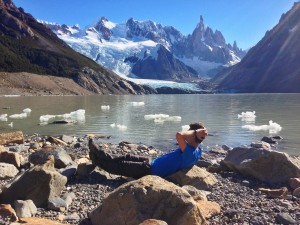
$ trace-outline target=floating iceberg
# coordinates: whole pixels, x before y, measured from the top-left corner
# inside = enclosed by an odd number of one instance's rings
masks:
[[[182,131],[186,131],[190,129],[190,126],[188,125],[183,125],[182,127],[181,125]]]
[[[144,115],[144,119],[147,120],[154,120],[155,123],[162,123],[166,121],[172,121],[176,122],[181,121],[181,117],[179,116],[170,116],[166,114],[150,114],[148,115]]]
[[[101,105],[101,110],[106,111],[108,111],[110,108],[110,106],[108,105]]]
[[[9,116],[9,118],[16,119],[23,119],[27,117],[27,113],[23,112],[25,113],[15,114],[13,114]]]
[[[0,117],[0,121],[7,121],[8,119],[7,118],[7,114],[1,114]]]
[[[253,111],[247,111],[245,112],[240,113],[242,114],[238,114],[238,119],[239,117],[242,121],[249,122],[254,122],[256,117],[255,113],[257,112]]]
[[[40,122],[43,123],[48,123],[49,120],[56,117],[56,115],[44,115],[40,116]]]
[[[122,131],[127,130],[127,126],[126,125],[122,125],[114,123],[110,125],[112,128],[118,128],[120,130],[124,130]]]
[[[242,128],[251,130],[252,131],[269,131],[269,133],[277,133],[281,131],[282,129],[282,128],[279,124],[274,122],[271,119],[269,122],[269,125],[258,125],[260,126],[252,125],[246,125],[242,126]]]
[[[23,112],[28,114],[31,113],[32,110],[29,108],[27,108],[23,110]]]
[[[78,122],[84,122],[85,120],[85,110],[81,109],[79,109],[79,110],[64,114],[60,115],[44,115],[40,116],[40,123],[42,124],[46,124],[50,121],[49,120],[56,118],[71,119],[72,119]]]
[[[28,114],[30,114],[31,111],[33,111],[29,108],[27,108],[23,110],[23,113],[17,114],[13,114],[9,116],[9,118],[16,119],[22,119],[27,118]]]
[[[131,104],[133,106],[143,106],[146,104],[143,102],[129,102],[129,104]]]

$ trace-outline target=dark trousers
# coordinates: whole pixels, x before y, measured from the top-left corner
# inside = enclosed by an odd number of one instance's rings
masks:
[[[130,177],[137,179],[147,175],[151,175],[151,171],[150,158],[131,155],[130,154],[118,156],[114,156],[100,149],[99,148],[97,156],[97,158],[98,156],[97,165],[108,172],[113,174],[125,176]]]

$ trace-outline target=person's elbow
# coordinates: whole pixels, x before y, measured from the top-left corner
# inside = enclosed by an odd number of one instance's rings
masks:
[[[178,141],[182,139],[182,133],[181,132],[177,132],[176,135],[176,140]]]

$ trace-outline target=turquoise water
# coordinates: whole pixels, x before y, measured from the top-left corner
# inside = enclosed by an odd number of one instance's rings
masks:
[[[205,140],[204,147],[208,149],[212,146],[226,144],[232,147],[243,145],[249,145],[252,141],[256,141],[269,134],[269,130],[254,131],[242,128],[243,125],[268,125],[270,120],[280,125],[283,129],[276,133],[284,138],[278,146],[278,150],[293,154],[300,155],[300,115],[300,94],[216,94],[212,95],[173,95],[117,96],[112,95],[106,96],[57,96],[9,97],[0,97],[0,114],[8,114],[7,121],[0,121],[0,132],[6,132],[20,130],[27,134],[39,133],[45,135],[59,135],[63,134],[74,135],[84,135],[88,133],[93,133],[112,136],[110,142],[128,141],[134,143],[141,143],[154,146],[163,150],[168,150],[175,147],[175,133],[193,121],[203,121],[212,135]],[[63,125],[59,124],[52,124],[40,125],[40,116],[48,114],[57,115],[73,112],[80,109],[85,110],[84,119],[74,124]],[[176,116],[173,121],[160,121],[146,120],[144,115],[165,114],[171,116]],[[243,121],[237,115],[247,111],[255,111],[255,121]],[[20,114],[26,107],[32,110],[26,118],[20,119],[8,118],[13,114]],[[102,106],[110,106],[105,111]],[[177,119],[180,115],[181,120]]]

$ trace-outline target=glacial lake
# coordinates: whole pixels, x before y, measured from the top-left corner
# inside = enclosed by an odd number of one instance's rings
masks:
[[[293,154],[300,155],[300,94],[205,94],[201,95],[149,95],[135,96],[131,95],[117,96],[113,95],[103,96],[39,96],[17,97],[0,97],[0,132],[8,132],[20,130],[29,135],[36,133],[57,136],[62,134],[80,136],[90,133],[111,136],[109,140],[104,139],[103,141],[117,143],[121,141],[127,141],[133,143],[141,143],[153,146],[162,150],[170,150],[176,147],[175,133],[191,122],[196,121],[203,121],[211,134],[203,143],[204,149],[209,150],[212,146],[225,144],[231,147],[246,145],[259,140],[264,136],[275,135],[281,135],[283,139],[278,146],[277,150]],[[52,124],[52,120],[62,120],[58,117],[51,119],[47,123],[41,124],[40,118],[44,115],[60,115],[72,113],[77,122],[73,124]],[[32,110],[25,118],[10,118],[14,114],[21,114],[25,108]],[[256,118],[238,118],[239,114],[255,111]],[[164,114],[170,116],[165,121],[163,117],[155,120],[149,118],[156,114]],[[270,121],[282,129],[269,130]],[[84,114],[78,115],[82,110],[86,110]],[[244,125],[251,125],[250,128],[243,128]],[[7,114],[6,120],[3,114]]]

